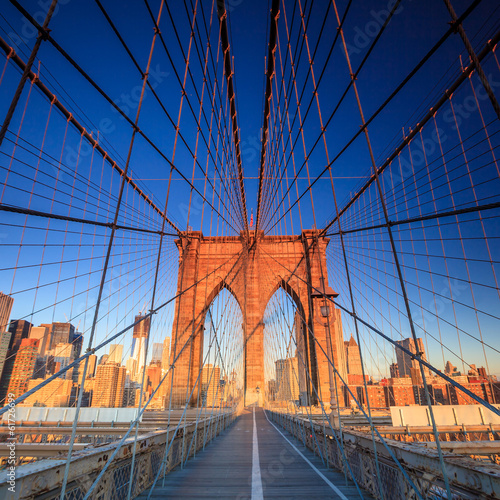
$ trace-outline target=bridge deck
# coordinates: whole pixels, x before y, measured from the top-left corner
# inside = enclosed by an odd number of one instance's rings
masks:
[[[355,486],[351,481],[346,482],[343,474],[325,468],[320,459],[294,438],[280,428],[276,428],[267,420],[263,411],[257,408],[255,412],[255,427],[257,438],[259,465],[256,464],[253,411],[247,410],[230,429],[188,463],[184,469],[177,468],[166,476],[164,488],[160,480],[150,498],[154,499],[173,498],[205,499],[209,498],[242,500],[251,498],[255,500],[264,498],[303,499],[349,499],[360,498]],[[143,499],[147,498],[149,491],[145,491],[139,498]],[[373,498],[367,493],[363,492],[363,498]],[[259,488],[259,471],[262,489]]]

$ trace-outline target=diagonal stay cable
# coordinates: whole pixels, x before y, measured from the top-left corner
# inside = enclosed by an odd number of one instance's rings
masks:
[[[394,98],[406,85],[433,55],[456,30],[456,26],[464,21],[475,9],[481,0],[475,0],[461,16],[456,22],[450,23],[450,27],[393,91],[371,116],[367,120],[343,147],[331,161],[318,175],[311,183],[311,184],[299,197],[285,213],[282,217],[295,206],[300,199],[305,195],[328,170],[347,150],[360,135],[364,133],[366,129]],[[481,61],[481,54],[485,53],[483,57],[489,52],[494,45],[491,40],[478,56]],[[466,77],[463,72],[457,81],[463,81]],[[409,141],[409,137],[413,138],[415,130],[409,135],[405,143]],[[437,108],[433,113],[444,103],[440,101],[438,102]],[[470,65],[468,69],[470,69],[469,74],[472,70],[474,65]],[[449,95],[447,90],[445,98],[445,102]],[[270,230],[277,224],[278,221],[271,227],[267,229]],[[369,184],[375,180],[374,175]],[[495,39],[500,35],[496,34]],[[421,127],[417,127],[418,131]]]
[[[89,75],[54,39],[49,33],[45,31],[33,17],[21,6],[17,0],[9,0],[26,18],[33,26],[42,31],[49,41],[54,47],[99,93],[131,126],[132,128],[136,129],[138,134],[145,139],[148,144],[167,162],[169,166],[175,170],[185,182],[189,184],[193,189],[234,231],[239,232],[206,198],[187,178],[179,167],[175,165],[152,139],[131,120],[123,111]]]

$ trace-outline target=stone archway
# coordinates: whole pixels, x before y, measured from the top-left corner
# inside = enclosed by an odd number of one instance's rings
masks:
[[[317,390],[310,390],[311,402],[315,402],[315,394],[319,393],[325,402],[329,401],[331,375],[329,364],[325,355],[327,351],[327,334],[320,312],[320,300],[312,295],[313,287],[320,290],[323,276],[327,286],[326,249],[329,239],[318,237],[319,231],[306,229],[301,235],[285,236],[264,236],[262,232],[253,231],[230,237],[204,237],[201,232],[185,232],[176,242],[179,250],[178,299],[176,303],[172,337],[172,360],[185,347],[175,364],[173,375],[172,404],[183,404],[194,385],[202,360],[204,318],[210,303],[224,286],[230,290],[241,307],[243,315],[245,383],[245,405],[262,404],[264,391],[263,316],[269,299],[281,285],[300,306],[306,321],[304,348],[308,349],[310,379]],[[333,360],[342,377],[346,374],[344,350],[340,311],[334,310],[332,330]]]
[[[264,311],[266,311],[274,295],[281,289],[290,299],[295,305],[296,309],[293,321],[293,327],[295,335],[295,343],[298,360],[299,398],[301,405],[309,405],[314,398],[313,382],[317,387],[317,380],[312,381],[312,377],[317,373],[317,367],[315,364],[316,358],[311,356],[311,351],[314,350],[314,340],[309,330],[307,322],[308,316],[306,313],[306,309],[303,304],[303,300],[307,303],[308,297],[306,293],[302,301],[300,295],[295,290],[283,277],[281,277],[265,303]]]

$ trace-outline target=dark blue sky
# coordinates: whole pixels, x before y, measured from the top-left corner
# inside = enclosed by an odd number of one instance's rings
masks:
[[[203,59],[206,47],[205,25],[210,30],[211,52],[208,89],[212,89],[214,77],[223,82],[221,55],[217,63],[218,18],[210,22],[211,1],[199,0],[197,34],[192,46],[186,88],[177,143],[173,123],[177,122],[192,13],[190,0],[186,11],[184,2],[169,2],[159,26],[170,56],[157,39],[149,79],[170,118],[147,90],[138,125],[160,151],[161,155],[142,137],[136,137],[130,161],[131,176],[162,210],[167,196],[169,165],[165,157],[176,165],[168,205],[168,214],[183,230],[188,225],[212,235],[235,234],[239,227],[232,208],[229,184],[215,180],[215,194],[205,186],[203,168],[213,176],[216,152],[223,154],[215,132],[210,136],[211,95],[203,85]],[[482,89],[476,75],[453,95],[453,109],[448,102],[411,145],[382,177],[390,218],[398,219],[496,201],[500,190],[494,161],[483,160],[498,144],[498,124],[489,101],[479,94],[480,114],[470,92]],[[415,314],[420,324],[436,338],[440,335],[431,317],[438,307],[432,300],[431,288],[442,290],[443,330],[453,351],[458,353],[457,324],[474,337],[493,343],[498,330],[493,273],[498,257],[498,223],[491,218],[480,223],[476,215],[460,224],[461,242],[457,224],[443,227],[440,235],[435,225],[398,232],[396,236]],[[29,196],[36,154],[42,143],[50,108],[46,98],[33,89],[24,119],[22,111],[30,90],[27,86],[2,148],[8,159],[13,149],[13,134],[23,122],[21,136],[32,145],[16,152],[18,176],[10,176],[1,203],[109,221],[118,192],[118,178],[107,167],[93,165],[92,148],[79,147],[79,134],[70,128],[65,138],[66,120],[53,111],[43,149],[53,160],[42,165],[33,195]],[[296,205],[280,224],[284,204],[273,214],[288,186],[283,182],[276,193],[266,189],[267,210],[262,223],[273,234],[300,233],[300,214],[303,228],[323,227],[335,212],[329,176],[324,175],[307,194],[306,169],[313,181],[327,165],[302,31],[297,2],[289,2],[282,8],[278,22],[277,73],[271,106],[273,127],[285,106],[281,69],[283,64],[295,156],[279,153],[276,160],[292,180],[294,169],[304,168],[297,182],[301,211]],[[248,213],[256,210],[270,5],[267,1],[227,0],[230,36]],[[51,23],[51,35],[133,121],[143,80],[95,2],[64,0]],[[402,2],[359,75],[357,83],[365,118],[369,118],[448,29],[450,18],[444,2],[408,0]],[[368,127],[376,165],[380,165],[461,73],[460,58],[467,64],[466,52],[458,34],[452,34]],[[41,79],[123,169],[131,137],[131,127],[110,105],[48,42],[43,43],[39,53]],[[354,269],[360,310],[377,325],[396,330],[403,304],[397,302],[386,234],[366,233],[347,242]],[[332,3],[324,1],[302,2],[311,52],[315,50],[322,26],[325,22],[313,64],[316,80],[323,74],[318,92],[323,123],[327,122],[350,80],[340,39],[325,66],[337,29]],[[393,4],[392,0],[353,1],[343,27],[353,69],[357,69]],[[143,1],[101,1],[141,68],[145,70],[153,34],[152,23]],[[331,166],[339,209],[369,177],[372,166],[363,134]],[[352,88],[326,128],[325,134],[330,162],[344,147],[362,125]],[[26,62],[36,34],[19,12],[9,2],[2,2],[0,32]],[[499,27],[499,6],[494,0],[483,0],[463,24],[478,53]],[[373,186],[343,218],[343,230],[381,223],[382,213]],[[123,223],[158,229],[160,221],[127,190]],[[350,306],[338,239],[332,236],[329,278],[346,306]],[[20,242],[40,242],[39,233],[25,233],[18,227],[5,230],[13,244],[3,251],[8,264],[16,262]],[[0,89],[0,114],[4,117],[20,73],[9,64]],[[303,139],[300,133],[295,88],[289,85],[290,67],[286,25],[290,35],[302,116],[308,110]],[[491,56],[483,65],[497,95],[500,82],[497,62]],[[14,289],[34,288],[32,270],[18,271]],[[44,14],[45,2],[30,0],[21,4],[40,21]],[[17,317],[41,308],[31,294],[24,302],[29,310],[16,300]],[[440,163],[440,146],[445,154],[455,195],[451,197]],[[483,365],[479,344],[464,334],[464,344]],[[468,284],[465,288],[455,287],[453,310],[447,274]],[[25,247],[21,259],[37,263],[40,249]],[[197,136],[198,97],[204,92],[202,132]],[[56,188],[53,170],[60,156],[65,169]],[[179,174],[183,173],[207,199],[205,206]],[[460,139],[465,142],[472,175],[468,175],[461,154]],[[13,272],[4,272],[0,288],[9,293]],[[284,201],[285,210],[298,199],[295,184]],[[466,0],[453,1],[458,16],[470,5]],[[120,242],[119,249],[130,250],[140,237]],[[491,146],[483,135],[481,118],[490,128]],[[1,180],[4,184],[10,162],[3,157]],[[142,296],[126,309],[128,315],[144,303]],[[154,258],[146,240],[140,240],[148,259]],[[155,17],[161,1],[152,0],[148,2]],[[167,258],[175,260],[176,249],[170,241]],[[339,1],[337,6],[341,17],[349,2]],[[104,232],[98,234],[96,247],[107,241]],[[99,197],[110,194],[110,204],[105,208]],[[283,115],[284,141],[288,140],[287,119]],[[214,107],[226,99],[225,86]],[[1,214],[9,224],[19,216]],[[193,152],[197,146],[197,163],[193,174]],[[49,305],[49,293],[36,298]],[[475,256],[490,262],[465,262]],[[454,262],[447,272],[444,255]],[[54,316],[63,321],[64,305]],[[62,292],[71,296],[72,283]],[[488,249],[481,237],[491,237]],[[66,272],[74,276],[75,269],[68,265]],[[461,128],[458,136],[453,111]],[[346,336],[353,331],[346,321]],[[280,134],[272,132],[272,145]],[[51,281],[44,273],[38,280]],[[207,141],[212,156],[207,160]],[[95,196],[89,205],[84,197]],[[54,250],[54,261],[62,257]],[[174,292],[164,289],[165,298]],[[87,179],[94,185],[88,192]],[[168,269],[175,276],[173,263]]]
[[[448,28],[449,18],[444,3],[407,1],[402,3],[359,76],[358,85],[366,119],[370,116]],[[53,36],[81,66],[133,120],[135,114],[133,95],[138,96],[140,76],[94,2],[65,1],[51,23]],[[257,177],[259,164],[267,41],[269,27],[268,2],[233,1],[227,5],[234,60],[238,118],[241,134],[244,174],[248,177]],[[381,159],[402,139],[402,126],[411,127],[459,71],[458,55],[465,52],[458,35],[452,35],[380,115],[369,129],[376,158]],[[124,163],[131,129],[116,113],[49,44],[43,44],[39,55],[51,74],[47,79],[52,84],[57,79],[56,93],[64,98],[63,88],[86,114],[80,120],[90,119],[89,127],[106,139]],[[152,34],[150,17],[142,3],[108,1],[103,4],[142,68],[146,65]],[[357,67],[387,14],[388,1],[366,2],[354,2],[345,21],[344,29],[353,67]],[[371,168],[364,140],[361,136],[336,163],[333,170],[339,202],[347,198]],[[319,91],[322,113],[325,121],[348,83],[347,67],[338,41],[324,75]],[[330,156],[334,156],[360,127],[359,113],[351,90],[326,131]],[[157,44],[153,58],[153,83],[175,122],[177,116],[180,92],[176,77],[161,45]],[[147,94],[141,116],[141,127],[170,159],[172,154],[173,128],[152,96]],[[135,146],[132,166],[136,179],[168,178],[168,170],[150,148],[139,141]],[[495,23],[495,2],[483,1],[464,24],[474,44],[480,49]],[[321,71],[335,34],[335,20],[330,6],[327,22],[315,60],[316,79]],[[311,50],[315,45],[330,2],[315,2],[309,19],[308,33]],[[164,12],[161,28],[180,78],[183,74],[184,66],[170,20]],[[170,7],[182,46],[187,50],[189,27],[183,4]],[[9,4],[4,4],[4,15],[19,33],[27,33],[22,16]],[[308,118],[305,138],[308,149],[319,133],[317,115],[313,108]],[[161,205],[166,192],[165,182],[144,181],[147,190]],[[310,159],[310,172],[312,179],[324,168],[325,157],[316,147],[317,154]],[[248,208],[256,209],[257,181],[249,178],[246,182]],[[182,149],[178,147],[176,164],[190,178],[192,165]],[[333,210],[330,205],[316,204],[317,224],[321,226]],[[179,197],[169,205],[172,216],[181,221],[185,209]],[[313,196],[332,195],[328,180],[321,180],[313,190]],[[297,71],[299,90],[308,66],[304,48]],[[195,140],[193,126],[185,114],[184,134],[191,145]],[[278,24],[281,44],[286,43],[284,25],[285,17],[282,12]],[[24,4],[31,13],[42,12],[39,2],[31,1]],[[469,3],[456,0],[455,9],[460,15]],[[291,3],[286,14],[290,25],[294,9]],[[183,181],[177,181],[183,194],[190,190]],[[307,217],[309,210],[304,210],[304,227],[313,224]],[[203,1],[202,5],[208,16],[212,2]],[[308,99],[311,94],[310,77],[304,95]],[[150,2],[152,12],[157,13],[159,4]],[[342,14],[346,4],[340,1],[337,7]],[[307,187],[305,182],[299,181],[300,193]],[[192,61],[193,74],[198,77],[196,63]],[[298,166],[304,157],[296,152]],[[297,109],[291,95],[291,110]],[[296,38],[296,29],[292,34],[292,41]],[[287,56],[284,44],[280,49]]]

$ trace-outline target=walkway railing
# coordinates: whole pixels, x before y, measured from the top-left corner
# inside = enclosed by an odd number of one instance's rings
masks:
[[[370,433],[343,429],[342,435],[336,435],[344,449],[344,453],[354,477],[352,477],[342,455],[340,447],[332,436],[331,430],[326,431],[322,423],[317,424],[289,414],[267,411],[268,417],[293,435],[321,457],[327,465],[341,471],[377,498],[381,498],[375,467],[373,439]],[[446,494],[437,450],[417,445],[407,444],[385,438],[386,442],[409,476],[420,491],[415,492],[378,438],[375,438],[378,457],[382,491],[385,499],[400,498],[444,498]],[[467,457],[444,452],[444,457],[453,498],[495,498],[500,490],[500,466],[488,462],[484,462]]]
[[[178,431],[171,446],[172,429],[151,432],[137,438],[131,437],[127,440],[99,483],[92,492],[90,498],[95,499],[118,500],[126,498],[129,486],[131,464],[135,446],[135,464],[132,482],[132,499],[151,486],[163,463],[165,475],[177,466],[184,463],[235,421],[238,412],[232,411],[186,424]],[[60,459],[46,460],[24,465],[17,470],[15,493],[10,493],[7,471],[0,472],[0,498],[19,499],[43,498],[45,500],[60,499],[64,470],[65,456]],[[109,456],[116,448],[117,442],[95,448],[89,448],[73,454],[65,497],[65,499],[82,500],[97,476],[101,471]],[[165,449],[169,450],[166,462],[164,462]]]

